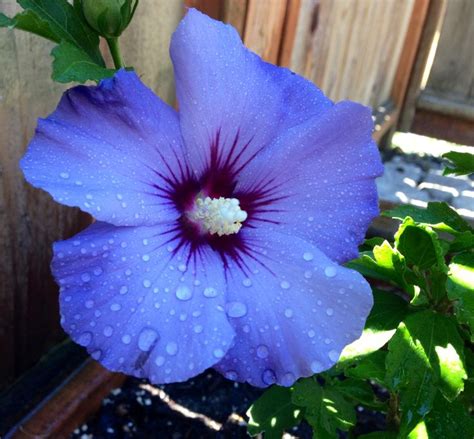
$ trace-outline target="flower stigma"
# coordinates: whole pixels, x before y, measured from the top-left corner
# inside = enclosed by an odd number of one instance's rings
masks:
[[[206,198],[196,197],[194,209],[188,215],[189,219],[197,223],[207,232],[212,235],[217,234],[218,236],[229,235],[238,233],[242,226],[242,222],[248,218],[247,212],[241,209],[239,200],[235,198],[227,198],[221,197],[217,198],[205,197]]]

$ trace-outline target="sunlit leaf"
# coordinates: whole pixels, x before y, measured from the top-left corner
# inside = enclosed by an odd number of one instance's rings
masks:
[[[436,392],[438,388],[443,392],[444,396],[452,400],[462,391],[466,374],[463,361],[463,344],[456,327],[449,317],[428,310],[409,315],[400,325],[396,333],[389,343],[389,353],[386,360],[387,373],[386,382],[391,390],[400,394],[402,417],[402,431],[407,433],[414,428],[417,424],[431,409]]]
[[[334,388],[322,386],[315,380],[310,378],[302,380],[296,383],[293,395],[293,402],[297,405],[305,409],[305,418],[313,428],[315,438],[339,438],[337,430],[346,431],[355,424],[356,420],[355,411],[353,405],[345,399],[343,395]]]
[[[453,167],[448,167],[444,169],[443,175],[447,175],[451,174],[458,175],[468,175],[474,172],[474,154],[451,151],[451,152],[446,153],[442,156],[450,161]]]
[[[385,363],[387,352],[382,350],[378,350],[365,356],[344,370],[345,376],[361,379],[369,379],[374,380],[381,384],[384,384],[385,376]]]
[[[265,431],[265,438],[270,439],[280,439],[284,431],[298,424],[301,420],[303,409],[295,405],[292,401],[292,389],[278,386],[272,386],[258,399],[252,405],[246,413],[249,418],[248,429],[249,434],[254,436]]]
[[[453,258],[449,267],[449,275],[447,285],[448,295],[449,299],[454,301],[454,308],[455,314],[459,322],[469,326],[471,333],[471,341],[474,341],[474,254],[470,252],[466,252],[458,255]]]
[[[468,223],[452,208],[446,202],[429,202],[426,209],[409,205],[401,205],[391,210],[385,211],[381,215],[403,220],[407,217],[410,217],[417,223],[428,225],[437,230],[442,230],[450,232],[462,232],[472,230]]]

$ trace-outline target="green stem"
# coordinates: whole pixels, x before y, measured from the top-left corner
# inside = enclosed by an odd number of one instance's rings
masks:
[[[112,56],[116,70],[124,67],[124,65],[121,54],[117,37],[113,37],[111,38],[106,38],[110,52]]]
[[[387,420],[387,426],[390,431],[394,431],[399,432],[400,423],[399,404],[399,400],[398,395],[394,394],[395,393],[390,393],[390,397],[388,405]]]

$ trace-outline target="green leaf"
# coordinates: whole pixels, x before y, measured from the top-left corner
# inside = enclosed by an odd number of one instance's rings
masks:
[[[276,386],[272,386],[248,409],[247,414],[249,418],[248,429],[248,433],[253,436],[265,431],[265,438],[269,439],[273,438],[280,439],[284,431],[298,424],[301,419],[303,410],[292,402],[292,395],[293,389]]]
[[[443,251],[439,243],[437,234],[428,227],[422,225],[418,225],[408,216],[403,222],[395,235],[395,244],[397,249],[405,258],[407,265],[415,266],[422,270],[428,269],[436,265],[441,269],[445,266]]]
[[[378,350],[362,358],[353,365],[346,368],[344,372],[346,376],[358,379],[367,379],[374,380],[383,385],[385,378],[385,364],[387,352],[386,351]]]
[[[55,35],[54,41],[66,41],[83,50],[89,56],[92,61],[101,66],[105,66],[104,62],[99,49],[99,37],[87,24],[81,15],[77,13],[76,9],[65,0],[18,0],[18,2],[26,11],[31,11],[42,21],[46,22],[50,29],[51,33]]]
[[[466,252],[457,255],[453,258],[449,267],[449,273],[447,285],[448,298],[454,302],[454,311],[457,319],[460,323],[465,324],[470,328],[471,336],[471,341],[474,342],[474,254],[470,252]]]
[[[473,230],[466,221],[453,209],[447,204],[443,202],[429,202],[427,208],[425,209],[409,205],[402,205],[390,210],[382,212],[382,215],[398,219],[403,220],[407,217],[411,217],[416,223],[428,225],[437,230],[447,231],[451,233],[456,232],[463,232]]]
[[[474,233],[469,231],[465,231],[456,235],[454,240],[450,244],[449,251],[453,253],[462,251],[474,248]]]
[[[373,432],[371,433],[358,436],[358,439],[397,439],[397,435],[395,432],[385,431],[376,431],[378,432]]]
[[[353,405],[346,400],[342,394],[333,388],[320,385],[316,380],[310,378],[298,381],[294,387],[293,400],[294,404],[305,408],[305,418],[313,428],[315,438],[338,438],[337,430],[346,431],[355,424],[356,420],[355,411]]]
[[[386,361],[387,374],[386,383],[392,391],[400,393],[400,403],[402,414],[402,431],[406,433],[413,429],[417,424],[431,409],[436,392],[438,387],[444,395],[452,401],[462,390],[466,374],[463,361],[463,344],[456,327],[450,318],[436,313],[430,310],[426,310],[410,315],[401,323],[394,336],[389,343],[389,351]]]
[[[333,388],[349,400],[351,400],[354,405],[362,404],[373,409],[381,409],[386,405],[376,399],[372,388],[368,382],[347,378],[342,380],[335,380],[332,384]]]
[[[53,65],[53,80],[63,83],[74,81],[83,83],[89,80],[97,81],[114,75],[115,70],[102,67],[98,65],[82,50],[67,42],[63,41],[58,46],[53,49],[51,53],[54,58]]]
[[[441,156],[451,161],[452,167],[448,167],[444,169],[443,175],[447,175],[451,174],[458,175],[468,175],[474,172],[474,154],[451,151]]]
[[[433,409],[428,415],[425,420],[425,426],[429,439],[470,439],[474,437],[474,420],[469,414],[461,402],[457,400],[450,402],[438,394],[434,402]]]
[[[48,23],[40,18],[37,14],[30,10],[25,10],[14,17],[10,18],[0,13],[0,27],[7,27],[14,28],[30,32],[55,42],[59,42],[58,36],[52,31]]]
[[[387,281],[399,286],[412,296],[412,287],[406,281],[404,277],[406,270],[406,266],[404,258],[398,250],[391,247],[389,241],[384,241],[381,245],[377,245],[373,248],[373,252],[363,252],[360,257],[351,261],[346,264],[347,267],[356,270],[366,277]]]
[[[346,347],[342,352],[338,364],[339,367],[345,367],[352,364],[360,358],[380,349],[390,340],[399,324],[404,318],[408,311],[408,303],[396,294],[375,289],[373,290],[374,300],[374,305],[368,317],[365,328],[361,337]]]

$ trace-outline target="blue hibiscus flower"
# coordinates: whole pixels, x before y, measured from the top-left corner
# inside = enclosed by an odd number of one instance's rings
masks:
[[[378,212],[375,179],[382,171],[378,150],[371,138],[372,124],[370,109],[352,102],[331,103],[314,85],[289,71],[266,63],[245,48],[234,29],[190,9],[173,36],[171,46],[180,109],[178,113],[155,96],[133,72],[121,71],[96,87],[78,86],[66,92],[55,112],[40,122],[21,165],[28,182],[49,192],[58,202],[90,212],[98,221],[73,238],[54,245],[53,273],[60,286],[62,325],[68,334],[108,368],[148,379],[156,383],[183,381],[212,366],[230,379],[265,386],[275,383],[288,386],[298,378],[328,369],[337,361],[342,349],[360,335],[373,301],[369,285],[359,274],[338,265],[356,256],[367,226]]]

